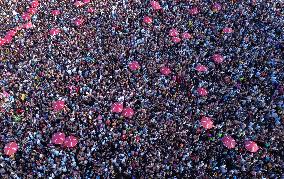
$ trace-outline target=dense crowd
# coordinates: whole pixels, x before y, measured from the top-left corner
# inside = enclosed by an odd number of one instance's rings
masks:
[[[188,178],[284,178],[284,168],[284,83],[284,33],[283,2],[279,0],[218,0],[220,8],[214,9],[212,0],[158,0],[160,8],[154,9],[150,0],[92,1],[73,2],[52,0],[33,5],[31,1],[0,1],[0,39],[13,28],[16,32],[11,40],[0,42],[0,82],[1,88],[0,111],[0,178]],[[74,136],[78,139],[78,144],[72,148],[51,143],[52,134],[59,132]],[[111,107],[116,101],[134,110],[134,114],[128,117],[112,112]],[[10,142],[16,142],[19,149],[12,155],[6,155],[3,148]],[[223,145],[222,138],[229,135],[236,140],[236,145],[231,149]],[[214,124],[212,128],[207,129],[201,125],[200,120],[205,116],[210,117]],[[256,143],[259,148],[255,153],[247,150],[244,143],[248,140]],[[169,32],[176,28],[176,36],[185,32],[191,34],[189,38],[170,37]],[[53,109],[53,103],[58,100],[64,101],[64,108],[58,111]],[[133,71],[128,65],[135,60],[140,67]],[[221,53],[223,60],[217,63],[211,57]],[[208,95],[200,95],[196,90],[201,87],[207,90]],[[196,65],[202,65],[207,68],[203,72],[196,70]],[[170,70],[168,74],[161,74],[161,67],[166,67]],[[26,19],[22,16],[27,10],[32,15]],[[226,33],[223,28],[230,28],[232,32]],[[57,33],[51,34],[53,29],[58,29]]]

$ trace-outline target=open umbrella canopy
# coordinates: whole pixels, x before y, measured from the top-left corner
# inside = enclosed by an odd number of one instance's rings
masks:
[[[169,36],[174,37],[178,36],[179,34],[180,33],[176,30],[178,29],[172,28],[169,32]]]
[[[170,68],[163,66],[165,67],[160,68],[160,73],[164,75],[169,75],[171,72]]]
[[[213,126],[213,122],[211,118],[209,117],[204,117],[206,116],[202,117],[200,121],[203,128],[204,127],[206,129],[211,129]]]
[[[147,24],[151,24],[153,21],[151,17],[147,16],[146,16],[143,18],[143,22]]]
[[[252,141],[246,141],[245,144],[245,148],[249,151],[253,153],[257,152],[259,148],[256,142]]]
[[[59,111],[63,109],[65,105],[65,102],[61,100],[59,100],[54,102],[53,103],[53,108],[55,111]]]
[[[132,71],[136,71],[136,70],[140,69],[140,66],[138,62],[137,61],[133,61],[129,63],[129,67]]]
[[[225,147],[227,147],[229,149],[235,148],[236,142],[231,136],[226,136],[222,138],[222,141]]]
[[[208,70],[206,66],[202,65],[198,65],[194,68],[199,72],[206,72]]]
[[[161,8],[160,4],[158,3],[160,2],[155,1],[151,1],[150,3],[152,8],[155,10],[160,10]]]
[[[71,148],[76,146],[78,142],[78,139],[76,137],[72,136],[68,136],[68,138],[67,136],[64,142],[64,145],[67,147]]]
[[[216,63],[222,63],[224,60],[223,56],[220,54],[214,54],[212,57],[213,61]]]
[[[65,140],[65,134],[60,132],[56,132],[58,133],[54,133],[52,137],[52,143],[57,144],[63,144]]]
[[[122,114],[124,117],[131,118],[134,114],[134,110],[132,108],[128,107],[124,109],[123,108]]]
[[[197,91],[200,96],[207,96],[208,92],[205,88],[198,88]]]
[[[117,102],[116,102],[112,105],[111,110],[113,113],[119,113],[123,111],[123,103]]]
[[[15,154],[18,149],[18,146],[16,142],[11,142],[7,144],[6,144],[4,148],[4,151],[5,155],[9,155],[10,156],[14,154]]]

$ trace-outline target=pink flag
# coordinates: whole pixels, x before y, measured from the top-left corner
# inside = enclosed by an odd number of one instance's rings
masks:
[[[200,96],[207,96],[208,93],[206,89],[204,88],[198,88],[197,91]]]
[[[17,143],[13,142],[9,142],[11,143],[6,144],[4,148],[4,151],[5,155],[9,155],[10,156],[14,154],[15,154],[18,149],[18,147]]]
[[[60,14],[60,11],[58,10],[52,10],[51,13],[52,15],[56,16]]]
[[[50,30],[50,35],[54,36],[55,35],[56,35],[60,33],[60,29],[56,28],[54,28]]]
[[[174,28],[169,31],[169,34],[171,37],[175,37],[179,35],[179,31],[178,33],[177,29]]]
[[[169,75],[171,72],[170,68],[166,67],[162,67],[161,69],[160,67],[160,73],[164,75]]]
[[[132,108],[128,107],[126,108],[124,108],[122,112],[122,114],[124,117],[131,118],[134,114],[134,110]]]
[[[199,11],[197,7],[195,7],[191,9],[190,8],[189,13],[192,15],[196,15],[200,12]]]
[[[197,65],[195,69],[199,72],[206,72],[207,71],[207,67],[202,65]]]
[[[114,113],[119,113],[123,111],[123,104],[118,102],[117,102],[113,104],[111,108],[111,111]]]
[[[201,121],[200,121],[202,126],[206,129],[211,129],[213,126],[213,122],[211,118],[209,117],[202,117]]]
[[[78,142],[78,139],[76,137],[72,136],[68,136],[68,138],[67,136],[64,142],[64,145],[67,147],[71,148],[76,146]]]
[[[56,132],[58,133],[54,133],[52,137],[52,143],[57,144],[63,144],[65,140],[65,134],[60,132]]]
[[[235,148],[236,142],[231,136],[226,136],[222,138],[222,141],[225,147],[227,147],[229,149]]]
[[[183,40],[184,39],[188,39],[192,38],[192,35],[190,33],[184,32],[182,35]]]
[[[249,151],[253,153],[258,151],[259,147],[258,147],[257,143],[256,143],[253,141],[246,141],[245,144],[245,148]]]
[[[133,61],[129,63],[129,67],[132,71],[136,71],[136,70],[140,69],[140,66],[138,62],[137,61]]]
[[[152,8],[155,10],[160,10],[161,8],[160,4],[158,3],[160,2],[155,1],[151,1],[150,3]]]
[[[153,20],[152,19],[151,17],[147,16],[146,16],[143,18],[143,22],[147,24],[151,24]]]
[[[222,63],[224,59],[222,55],[220,54],[214,54],[212,57],[214,62],[217,63]]]

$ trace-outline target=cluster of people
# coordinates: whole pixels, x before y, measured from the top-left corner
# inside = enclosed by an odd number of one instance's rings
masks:
[[[0,178],[198,178],[284,178],[284,168],[284,101],[284,53],[284,19],[283,2],[279,0],[260,0],[236,1],[220,0],[215,4],[208,0],[140,0],[62,1],[53,0],[49,1],[1,1],[0,40]],[[74,146],[69,147],[52,143],[52,135],[60,131],[67,136],[75,136],[79,142]],[[113,103],[119,103],[134,112],[127,116],[112,111]],[[11,156],[5,153],[4,147],[11,142],[17,143],[18,147]],[[226,136],[231,136],[235,141],[234,147],[226,147],[221,140]],[[254,141],[259,150],[249,151],[245,145],[245,141]],[[200,120],[204,117],[212,118],[212,126],[207,128],[202,125]],[[54,101],[64,101],[63,109],[54,110]],[[198,91],[199,87],[207,91],[201,95]],[[220,56],[219,61],[212,58],[216,53]],[[202,71],[195,68],[202,65]]]

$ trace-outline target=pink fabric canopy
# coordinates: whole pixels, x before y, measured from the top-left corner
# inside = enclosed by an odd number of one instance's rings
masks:
[[[213,61],[216,63],[222,63],[224,60],[223,56],[220,54],[214,54],[212,57]]]
[[[227,27],[223,29],[223,33],[231,33],[235,31],[231,28]]]
[[[119,113],[123,111],[123,104],[119,102],[116,102],[112,105],[111,110],[113,113]]]
[[[53,108],[55,111],[59,111],[63,109],[65,104],[65,102],[61,100],[59,100],[54,102],[53,103]]]
[[[35,8],[39,6],[39,1],[35,0],[31,2],[31,7]]]
[[[211,118],[209,117],[202,117],[201,121],[200,121],[202,126],[206,129],[211,129],[213,126],[213,122]]]
[[[205,88],[198,88],[197,91],[200,96],[207,96],[208,92]]]
[[[60,29],[56,28],[52,28],[50,31],[50,35],[54,36],[55,35],[59,34],[60,33]]]
[[[231,136],[226,136],[222,138],[222,141],[225,147],[227,147],[229,149],[235,148],[236,142]]]
[[[76,137],[72,136],[68,136],[68,138],[67,136],[64,142],[64,145],[67,147],[71,148],[76,146],[78,142],[78,139]]]
[[[182,35],[183,40],[184,39],[188,39],[192,38],[192,35],[190,33],[186,32],[185,31]]]
[[[171,72],[170,68],[166,67],[162,67],[160,70],[160,72],[164,75],[169,75]]]
[[[136,71],[136,70],[140,69],[140,66],[138,62],[137,61],[133,61],[129,63],[129,67],[132,71]]]
[[[246,141],[245,144],[245,148],[249,151],[253,153],[257,152],[259,148],[257,144],[258,143],[256,143],[253,141]]]
[[[76,18],[74,22],[76,26],[79,26],[83,24],[84,23],[84,19],[81,18],[77,18],[77,20]]]
[[[202,65],[197,65],[195,69],[199,72],[206,72],[208,70],[206,66]]]
[[[172,37],[172,41],[175,43],[178,43],[182,40],[178,37]]]
[[[63,144],[65,140],[65,134],[60,132],[56,132],[58,133],[54,133],[52,137],[52,143],[57,144]]]
[[[191,9],[190,8],[189,13],[192,15],[196,15],[200,12],[199,11],[197,7],[195,7]]]
[[[177,29],[174,28],[169,31],[169,36],[174,37],[178,36],[179,35],[179,31],[178,33]]]
[[[161,8],[160,4],[158,3],[160,2],[155,1],[151,1],[150,3],[152,8],[155,10],[160,10]]]
[[[124,117],[131,118],[134,114],[134,110],[132,108],[128,107],[126,108],[124,108],[122,112],[122,114]]]
[[[4,148],[4,151],[5,155],[9,155],[10,156],[14,154],[15,154],[18,149],[18,147],[17,143],[13,142],[9,142],[11,143],[6,144]]]
[[[143,18],[143,22],[147,24],[151,24],[153,21],[151,17],[147,16],[146,16]]]

